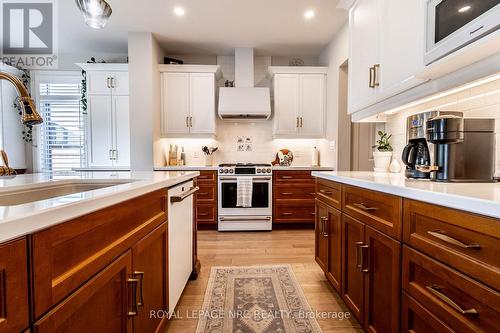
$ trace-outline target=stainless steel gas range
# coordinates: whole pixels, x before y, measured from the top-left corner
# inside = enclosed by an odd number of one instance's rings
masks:
[[[272,230],[272,166],[269,164],[220,164],[218,171],[218,231],[243,231]],[[238,177],[252,177],[252,188],[251,207],[237,207]]]

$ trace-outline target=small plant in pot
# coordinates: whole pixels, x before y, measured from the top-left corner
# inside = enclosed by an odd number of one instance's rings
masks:
[[[374,159],[374,172],[388,172],[392,157],[393,153],[393,149],[390,143],[390,140],[392,136],[382,131],[378,131],[379,140],[377,140],[377,144],[372,147],[376,149],[373,153]]]

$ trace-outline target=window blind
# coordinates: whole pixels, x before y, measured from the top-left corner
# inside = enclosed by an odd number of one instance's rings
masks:
[[[76,80],[69,78],[67,82],[61,82],[60,77],[58,82],[41,82],[39,85],[39,110],[44,120],[40,130],[39,150],[41,155],[40,159],[42,171],[52,172],[59,171],[68,171],[81,166],[85,165],[85,133],[84,118],[82,115],[80,106],[81,90],[81,83]]]

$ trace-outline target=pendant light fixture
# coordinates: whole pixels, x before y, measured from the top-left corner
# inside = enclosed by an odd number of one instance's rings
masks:
[[[76,4],[82,13],[84,17],[86,24],[95,29],[102,29],[106,24],[108,20],[112,13],[112,9],[110,5],[104,0],[76,0]]]

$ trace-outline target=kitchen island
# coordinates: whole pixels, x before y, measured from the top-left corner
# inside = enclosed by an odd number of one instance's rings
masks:
[[[437,183],[419,180],[408,180],[401,174],[362,172],[312,172],[316,179],[316,238],[315,259],[353,314],[366,331],[389,332],[497,332],[500,319],[499,291],[500,287],[500,260],[498,256],[500,245],[500,183]]]
[[[10,311],[1,313],[4,320],[0,321],[0,332],[23,331],[27,329],[38,332],[85,332],[154,332],[164,327],[171,307],[175,306],[177,299],[172,300],[169,290],[174,288],[179,295],[196,265],[196,230],[193,217],[193,195],[196,190],[193,181],[199,172],[90,172],[80,173],[24,175],[0,179],[0,208],[2,212],[0,223],[0,273],[2,280],[0,296]],[[171,237],[186,245],[182,258],[184,262],[175,261],[176,267],[171,267]],[[151,310],[157,315],[151,317]]]

